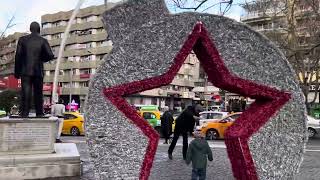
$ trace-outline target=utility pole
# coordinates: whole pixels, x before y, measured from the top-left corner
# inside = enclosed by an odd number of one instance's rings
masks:
[[[209,76],[205,75],[204,80],[205,80],[204,85],[204,95],[205,101],[206,111],[208,111],[208,101],[207,94],[208,88],[207,90],[208,86],[207,88],[208,84],[208,77]]]
[[[72,84],[73,80],[72,82],[73,74],[73,69],[71,66],[70,73],[70,81],[69,96],[69,113],[71,111],[71,107],[72,95]]]

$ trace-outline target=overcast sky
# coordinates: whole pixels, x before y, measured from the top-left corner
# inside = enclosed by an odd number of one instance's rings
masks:
[[[16,0],[6,0],[1,2],[0,11],[0,32],[2,32],[12,16],[15,16],[14,23],[16,25],[7,31],[6,34],[11,34],[14,32],[29,32],[29,25],[32,21],[36,21],[41,22],[41,15],[55,13],[61,11],[66,11],[70,10],[74,8],[78,1],[79,0]],[[226,16],[239,20],[242,13],[242,9],[239,6],[235,5],[227,12]],[[100,5],[104,3],[104,0],[86,0],[82,7],[87,7],[93,5]],[[182,11],[174,8],[170,3],[171,0],[166,0],[168,5],[169,10],[174,13]],[[217,14],[219,11],[219,5],[214,8],[210,8],[204,12],[207,12]],[[212,5],[210,2],[204,6],[203,9]],[[238,2],[243,0],[235,0],[234,3],[238,5]],[[120,0],[108,0],[108,2],[115,2]],[[212,0],[211,3],[216,3],[218,0]]]

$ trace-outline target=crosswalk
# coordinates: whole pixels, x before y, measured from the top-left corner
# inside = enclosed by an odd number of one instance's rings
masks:
[[[84,137],[80,138],[65,137],[61,140],[65,143],[74,143],[79,144],[86,143],[85,139]],[[210,147],[213,148],[222,148],[222,149],[226,148],[226,146],[223,140],[217,140],[215,141],[207,141]],[[305,152],[320,152],[320,146],[312,146],[308,145],[305,150]],[[159,146],[170,146],[167,144],[163,144],[164,140],[162,139],[160,139],[158,145]],[[179,138],[178,142],[177,142],[176,146],[181,146],[183,145],[182,138]],[[188,139],[189,143],[191,142],[193,138],[190,138]]]

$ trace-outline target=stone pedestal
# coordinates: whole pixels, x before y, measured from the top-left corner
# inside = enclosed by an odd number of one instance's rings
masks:
[[[80,174],[80,157],[76,145],[72,143],[65,143],[55,144],[56,126],[57,118],[35,118],[27,119],[12,118],[8,119],[0,119],[0,178],[17,180],[20,179],[38,179],[54,177],[79,176]]]

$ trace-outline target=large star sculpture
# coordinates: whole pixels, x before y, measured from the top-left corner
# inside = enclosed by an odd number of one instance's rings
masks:
[[[159,136],[155,130],[141,117],[137,113],[135,109],[130,106],[124,97],[133,94],[170,84],[179,70],[188,55],[193,50],[203,67],[208,76],[208,80],[215,86],[230,92],[255,99],[255,102],[245,111],[242,114],[225,133],[225,142],[229,158],[231,163],[234,176],[237,179],[253,180],[258,179],[258,177],[250,151],[248,144],[249,138],[263,126],[290,98],[290,94],[286,92],[280,91],[274,88],[265,86],[248,80],[243,79],[234,75],[227,69],[216,48],[213,40],[211,40],[205,27],[201,22],[198,22],[185,42],[181,49],[176,56],[173,64],[167,72],[159,76],[146,79],[139,81],[132,82],[109,88],[104,88],[104,95],[128,118],[149,138],[149,142],[140,173],[140,179],[148,179],[158,144]]]

